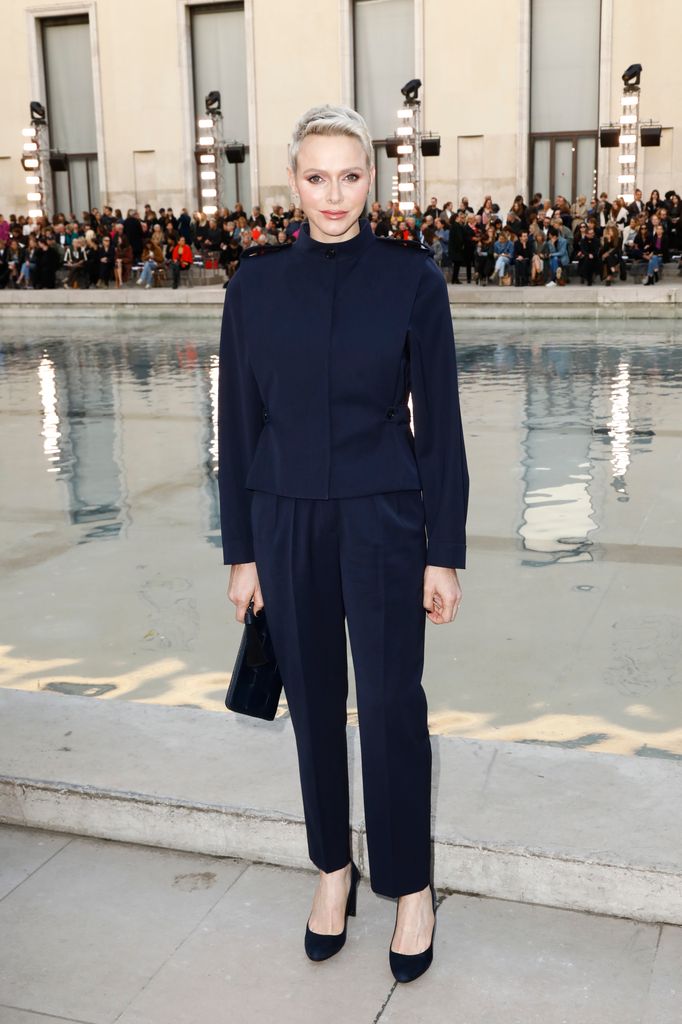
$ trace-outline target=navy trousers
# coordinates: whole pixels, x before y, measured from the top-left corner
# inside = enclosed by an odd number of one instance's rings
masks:
[[[309,854],[314,864],[327,873],[342,868],[350,861],[349,788],[346,736],[348,682],[345,623],[346,619],[356,681],[364,808],[371,886],[377,894],[393,897],[421,890],[430,883],[431,749],[427,720],[427,700],[422,684],[426,613],[423,603],[423,580],[426,561],[425,518],[421,490],[407,490],[352,497],[320,499],[290,497],[256,490],[252,493],[251,516],[256,564],[274,649],[277,654],[296,741]]]

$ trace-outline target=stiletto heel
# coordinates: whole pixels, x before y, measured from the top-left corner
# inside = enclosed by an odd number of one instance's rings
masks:
[[[342,932],[338,934],[329,934],[313,932],[306,924],[305,941],[305,952],[312,961],[321,961],[327,959],[339,951],[344,945],[346,940],[347,920],[348,916],[356,916],[357,896],[357,886],[361,876],[359,870],[351,859],[351,882],[344,915],[344,927]]]
[[[395,952],[389,948],[389,961],[392,972],[396,980],[400,982],[409,982],[414,980],[425,972],[432,963],[433,955],[433,947],[436,925],[436,905],[437,899],[434,887],[430,884],[434,917],[434,922],[430,946],[425,950],[416,954],[403,954]],[[391,942],[391,945],[395,934],[395,926]],[[397,909],[396,911],[396,927],[397,925]]]

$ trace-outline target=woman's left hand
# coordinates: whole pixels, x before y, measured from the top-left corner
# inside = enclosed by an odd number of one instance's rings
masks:
[[[427,611],[428,619],[437,624],[449,623],[455,619],[462,596],[462,593],[455,568],[426,565],[424,579],[423,604]]]

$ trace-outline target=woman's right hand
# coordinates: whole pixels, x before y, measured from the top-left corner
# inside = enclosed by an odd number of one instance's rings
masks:
[[[231,565],[227,596],[230,601],[234,603],[236,608],[235,617],[238,622],[245,623],[245,613],[253,597],[254,603],[254,613],[257,614],[264,606],[263,596],[261,591],[255,562]]]

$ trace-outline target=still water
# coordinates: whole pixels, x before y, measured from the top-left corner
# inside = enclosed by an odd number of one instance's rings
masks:
[[[432,732],[567,746],[645,756],[682,758],[682,326],[539,321],[529,324],[459,320],[456,324],[462,407],[471,480],[467,569],[459,572],[464,597],[456,622],[438,627],[428,622],[425,679]],[[241,632],[226,594],[228,572],[220,554],[216,427],[218,322],[178,319],[169,326],[127,320],[119,325],[70,324],[61,331],[4,323],[0,345],[0,520],[2,531],[0,685],[198,707],[220,711]],[[352,675],[348,720],[357,721]]]

